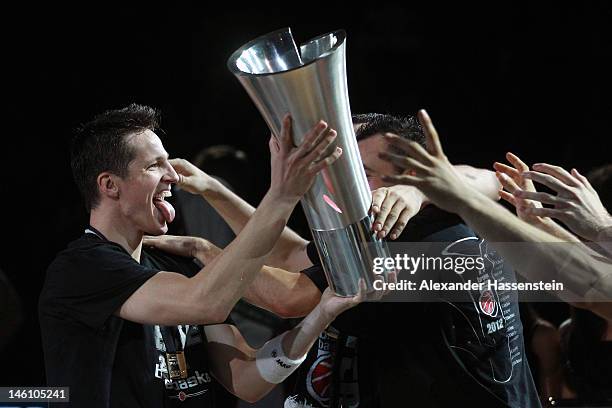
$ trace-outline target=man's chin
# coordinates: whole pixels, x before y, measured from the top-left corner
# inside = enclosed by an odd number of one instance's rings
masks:
[[[162,224],[158,225],[154,228],[149,228],[145,231],[147,236],[148,235],[153,236],[158,236],[166,234],[168,230],[168,226],[165,222]]]

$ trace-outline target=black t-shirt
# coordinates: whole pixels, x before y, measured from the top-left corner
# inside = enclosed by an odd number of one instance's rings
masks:
[[[316,407],[336,407],[340,402],[353,407],[394,407],[403,406],[436,407],[540,407],[539,401],[526,358],[516,292],[507,291],[467,292],[463,301],[411,303],[364,303],[340,315],[334,322],[330,333],[323,334],[310,352],[308,359],[299,370],[294,394]],[[458,243],[463,251],[486,255],[490,259],[481,275],[493,277],[501,282],[514,282],[514,272],[501,258],[457,218],[432,207],[412,220],[398,241],[413,242],[417,241]],[[304,271],[322,291],[328,286],[314,247],[311,243],[308,252],[315,266]],[[477,277],[464,273],[461,278],[475,281]],[[313,378],[319,382],[318,387],[313,386]],[[327,365],[319,364],[324,358]]]
[[[163,253],[156,250],[143,248],[140,264],[134,260],[121,246],[93,233],[86,233],[58,255],[49,267],[39,303],[39,311],[48,385],[53,386],[70,386],[70,407],[140,407],[153,408],[174,406],[207,408],[214,406],[213,381],[207,367],[205,348],[206,340],[202,326],[178,326],[172,329],[183,345],[188,367],[188,379],[172,381],[166,378],[165,349],[159,326],[134,323],[114,315],[121,305],[143,284],[160,270],[172,271],[191,277],[201,268],[193,260]]]

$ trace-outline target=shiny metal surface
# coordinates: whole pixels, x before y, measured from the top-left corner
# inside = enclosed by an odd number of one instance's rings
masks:
[[[228,67],[241,83],[259,110],[274,135],[279,136],[282,118],[287,112],[291,112],[294,142],[296,146],[301,143],[305,134],[321,119],[327,122],[339,134],[330,150],[339,145],[343,151],[341,158],[318,175],[312,187],[301,201],[322,260],[326,258],[322,253],[323,249],[339,259],[323,262],[331,286],[341,295],[350,295],[356,293],[358,276],[367,277],[371,275],[371,265],[366,265],[365,260],[371,259],[372,248],[377,248],[374,252],[386,253],[384,245],[363,228],[371,201],[371,195],[359,153],[352,124],[346,76],[345,50],[346,46],[346,34],[342,29],[315,38],[301,45],[298,51],[289,28],[285,28],[262,36],[246,44],[234,52],[228,60]],[[371,291],[371,280],[367,278],[368,286]],[[364,244],[379,242],[378,246]]]
[[[369,216],[344,228],[328,230],[312,230],[313,237],[319,253],[328,283],[334,292],[342,296],[351,296],[358,292],[358,279],[363,277],[368,288],[372,288],[374,280],[382,278],[372,272],[373,258],[378,257],[388,257],[389,253],[386,243],[373,241],[370,234],[372,222]]]

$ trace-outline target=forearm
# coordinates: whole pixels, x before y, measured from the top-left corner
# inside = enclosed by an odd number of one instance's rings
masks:
[[[206,190],[199,194],[214,208],[230,227],[237,236],[240,233],[255,212],[255,208],[233,192],[218,180],[211,177]]]
[[[229,390],[237,396],[249,402],[254,402],[260,399],[276,386],[276,383],[267,381],[262,375],[257,365],[257,351],[248,346],[238,331],[234,327],[233,336],[229,336],[229,332],[225,330],[225,338],[213,333],[210,326],[205,329],[209,338],[209,347],[216,350],[215,356],[212,360],[213,375]],[[322,331],[333,321],[333,317],[326,316],[318,305],[298,326],[282,335],[282,352],[288,359],[298,360],[306,355]],[[227,346],[220,347],[221,343]]]
[[[309,313],[317,304],[321,297],[321,293],[311,280],[304,274],[291,272],[276,268],[264,266],[253,282],[246,290],[243,298],[250,303],[274,313],[283,318],[291,318],[302,317]]]
[[[325,317],[317,306],[300,324],[293,329],[284,333],[282,344],[283,351],[286,357],[293,360],[297,360],[303,357],[310,349],[320,334],[333,320],[333,318]],[[262,376],[258,368],[255,360],[241,362],[235,368],[240,368],[240,374],[236,379],[233,389],[241,391],[237,395],[246,400],[252,402],[259,400],[271,390],[276,384],[266,381]]]
[[[579,239],[578,237],[562,227],[558,224],[551,218],[547,218],[541,222],[534,225],[538,228],[552,235],[560,240],[560,241],[570,243],[580,248],[592,256],[598,256],[597,248],[593,248],[589,246],[584,242]],[[602,246],[605,249],[606,248]]]
[[[509,261],[519,273],[532,280],[549,280],[554,279],[565,284],[568,289],[579,296],[586,296],[588,291],[601,280],[609,266],[595,259],[580,246],[568,243],[560,243],[557,238],[524,222],[496,203],[487,202],[481,194],[467,192],[468,198],[463,198],[457,208],[460,216],[476,231],[483,237],[490,241],[503,257]],[[528,254],[525,250],[525,245],[516,243],[531,243]],[[563,299],[575,303],[577,297],[569,299]]]
[[[264,265],[251,284],[246,289],[243,296],[245,300],[252,304],[276,314],[283,318],[292,318],[303,317],[314,308],[321,298],[321,292],[307,275],[301,273],[291,272],[285,270]],[[223,251],[202,238],[193,238],[193,241],[188,241],[193,244],[193,249],[183,256],[193,256],[205,265],[211,263]]]
[[[501,188],[501,184],[497,179],[494,172],[489,170],[476,168],[468,165],[454,165],[454,167],[468,184],[477,191],[489,198],[496,201],[499,200],[499,192]]]
[[[213,179],[209,184],[208,189],[201,193],[202,197],[207,200],[237,235],[241,232],[255,212],[255,208],[233,192],[217,180]],[[303,269],[309,266],[305,253],[305,249],[308,242],[301,237],[288,227],[284,227],[274,247],[269,256],[267,261],[269,265],[295,271]]]
[[[335,317],[326,315],[319,304],[294,328],[286,333],[283,339],[283,349],[286,356],[292,359],[297,359],[306,354],[318,337],[320,333],[328,327],[333,321]]]
[[[208,300],[209,307],[213,307],[222,317],[230,312],[235,303],[241,298],[266,261],[284,227],[286,222],[296,203],[277,199],[269,192],[264,198],[258,208],[234,241],[224,249],[222,253],[193,278],[194,284],[194,291],[197,298]]]
[[[606,226],[600,230],[596,239],[595,243],[607,252],[608,256],[612,255],[612,226]],[[610,217],[610,223],[607,225],[612,225],[612,217]]]
[[[563,241],[569,242],[580,243],[580,239],[573,234],[566,230],[554,221],[553,219],[547,218],[535,226],[543,231],[552,235],[558,238]]]

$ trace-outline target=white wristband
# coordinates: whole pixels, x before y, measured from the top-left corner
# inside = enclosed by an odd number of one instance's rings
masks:
[[[287,357],[283,351],[282,344],[282,340],[286,333],[284,333],[265,343],[256,353],[256,365],[261,377],[269,383],[278,384],[285,380],[306,358],[307,353],[297,360],[292,360]]]

